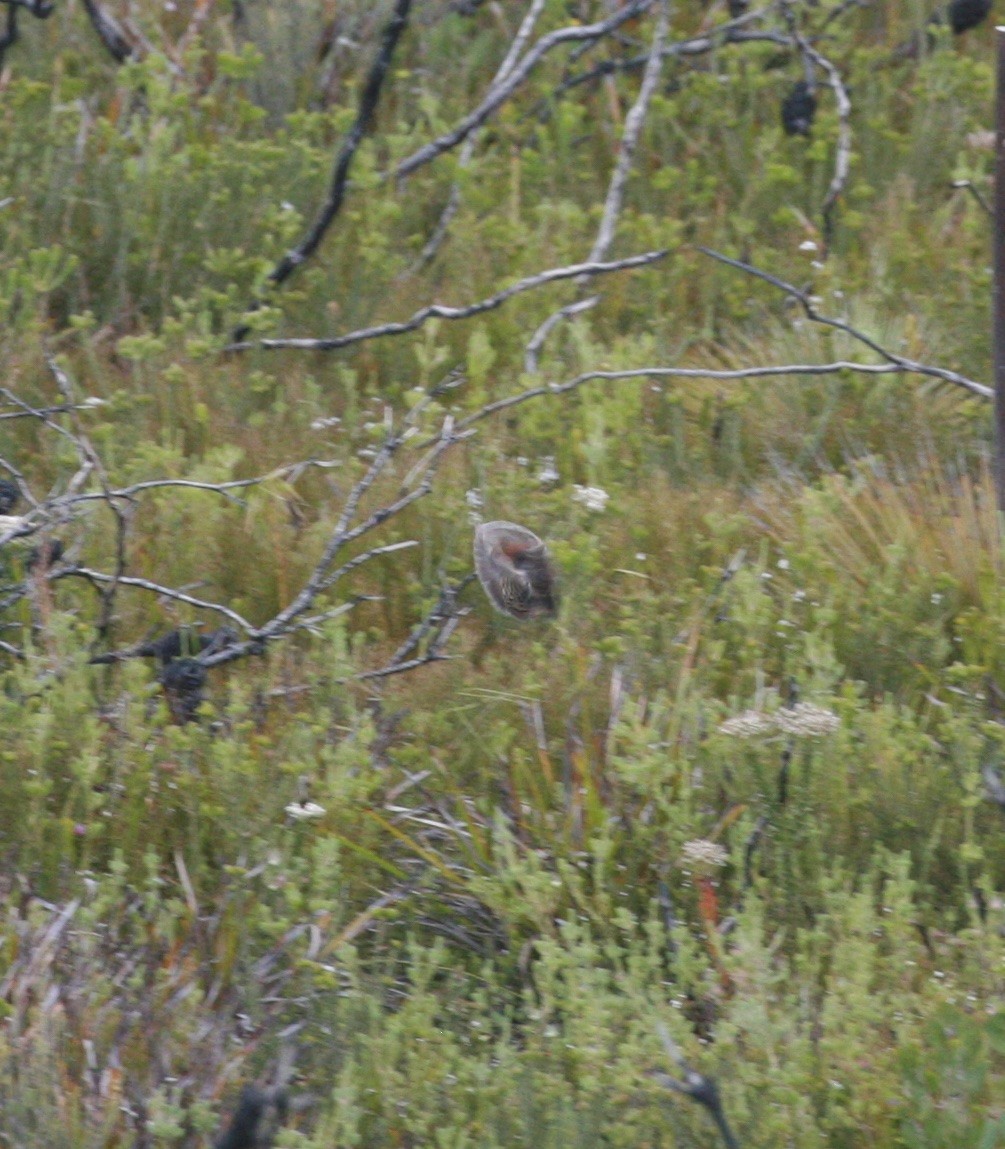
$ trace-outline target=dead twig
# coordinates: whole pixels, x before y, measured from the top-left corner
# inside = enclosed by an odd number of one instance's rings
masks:
[[[344,201],[352,161],[373,119],[396,46],[408,23],[411,0],[397,0],[393,15],[383,30],[381,45],[361,94],[357,117],[338,153],[327,198],[309,230],[296,247],[286,254],[266,277],[267,285],[279,286],[316,251],[328,229],[338,214]],[[234,331],[233,342],[240,342],[250,329],[243,323]],[[257,300],[248,310],[255,311],[261,306]]]
[[[573,278],[598,276],[648,265],[667,256],[668,249],[650,252],[607,263],[591,262],[553,269],[522,279],[488,298],[463,307],[454,307],[438,304],[429,305],[414,313],[407,321],[386,323],[329,338],[284,338],[232,343],[226,350],[235,352],[254,349],[265,350],[287,350],[332,351],[367,340],[414,331],[433,318],[452,320],[466,319],[496,309],[515,296],[551,283]]]
[[[460,185],[456,181],[451,188],[447,202],[431,235],[413,265],[405,271],[405,275],[413,274],[433,259],[446,237],[450,224],[459,209],[461,200]],[[521,23],[506,55],[490,83],[490,89],[505,80],[512,70],[525,46],[546,4],[546,0],[533,0]],[[458,167],[463,170],[469,166],[474,153],[477,136],[476,129],[466,139],[458,157]]]
[[[648,1075],[667,1088],[690,1097],[707,1110],[718,1128],[728,1149],[739,1149],[739,1144],[729,1125],[724,1112],[716,1082],[695,1070],[686,1062],[679,1047],[662,1023],[657,1023],[657,1031],[667,1056],[679,1069],[681,1077],[676,1077],[659,1070],[651,1070]]]
[[[135,57],[137,51],[135,45],[129,40],[120,24],[95,0],[82,0],[91,24],[102,43],[116,62],[122,64]]]
[[[542,37],[535,44],[512,69],[503,81],[491,87],[481,103],[451,130],[430,142],[396,165],[392,174],[399,180],[453,148],[479,127],[516,91],[536,65],[551,51],[562,44],[595,39],[604,36],[649,8],[654,0],[631,0],[627,5],[605,20],[589,25],[577,25],[557,30]]]
[[[699,246],[695,249],[728,266],[738,269],[783,291],[799,303],[807,319],[843,332],[870,349],[897,370],[932,377],[954,384],[984,398],[993,397],[992,389],[949,370],[917,362],[889,351],[858,329],[844,321],[823,315],[817,311],[809,293],[773,275],[744,262],[724,255],[708,248]],[[875,373],[877,368],[866,365],[856,365],[854,369]]]

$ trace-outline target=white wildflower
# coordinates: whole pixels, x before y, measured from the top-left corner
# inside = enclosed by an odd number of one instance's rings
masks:
[[[610,498],[609,494],[601,488],[589,486],[585,487],[575,483],[574,488],[573,500],[582,504],[590,511],[603,512]]]
[[[714,867],[721,867],[726,865],[728,860],[728,852],[723,846],[707,839],[694,839],[683,844],[681,858],[685,866]]]
[[[285,813],[295,820],[306,820],[317,819],[325,816],[326,812],[325,808],[314,802],[309,802],[302,804],[294,802],[289,804],[285,807]]]
[[[802,242],[799,246],[799,251],[810,252],[816,252],[818,249],[818,243],[808,239]]]
[[[795,706],[778,711],[774,717],[778,728],[789,735],[821,736],[834,732],[840,725],[840,719],[833,711],[810,703],[797,703]]]
[[[558,481],[560,477],[556,467],[554,457],[548,456],[543,459],[540,471],[537,476],[538,482],[542,484],[550,484]]]
[[[742,738],[750,738],[771,732],[774,728],[775,724],[772,716],[758,710],[747,710],[741,714],[725,721],[718,728],[719,733]]]

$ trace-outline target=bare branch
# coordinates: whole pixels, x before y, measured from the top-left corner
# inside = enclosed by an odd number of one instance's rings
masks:
[[[657,23],[641,86],[636,100],[626,117],[617,160],[609,185],[601,221],[595,241],[587,262],[595,263],[605,258],[613,241],[615,228],[623,203],[624,193],[638,141],[652,95],[655,91],[662,70],[663,50],[669,27],[669,0],[660,0]]]
[[[538,357],[548,336],[557,324],[563,320],[582,313],[593,308],[601,299],[601,295],[594,295],[568,305],[555,312],[544,321],[537,329],[525,348],[525,371],[529,374],[535,374],[538,369]]]
[[[81,578],[97,585],[105,585],[115,583],[148,591],[161,597],[220,614],[232,621],[248,633],[255,634],[254,627],[242,616],[231,608],[221,604],[198,598],[185,592],[139,577],[120,575],[114,575],[80,566],[73,566],[53,573],[50,577],[53,581],[73,577]]]
[[[669,27],[669,0],[660,0],[658,17],[646,68],[637,98],[626,118],[619,146],[618,156],[610,180],[598,231],[588,259],[593,264],[606,256],[613,241],[616,224],[623,205],[624,193],[647,110],[662,69],[662,54]],[[565,317],[580,313],[597,301],[595,296],[592,302],[582,307],[575,304],[562,308],[538,327],[525,349],[525,365],[530,370],[536,370],[539,352],[552,329]],[[587,276],[578,276],[577,284],[581,289],[587,282]]]
[[[713,1079],[699,1073],[686,1062],[679,1047],[662,1023],[657,1023],[657,1029],[668,1058],[676,1064],[682,1076],[678,1079],[660,1071],[650,1071],[649,1075],[666,1087],[691,1097],[708,1111],[719,1130],[728,1149],[739,1149],[739,1145],[726,1119],[716,1083]]]
[[[837,67],[826,57],[816,50],[800,32],[788,6],[784,3],[783,8],[793,39],[807,63],[807,71],[812,76],[812,66],[816,65],[826,73],[829,85],[834,93],[839,119],[834,173],[821,206],[824,239],[829,247],[833,234],[833,211],[848,179],[852,149],[852,137],[851,120],[852,107],[847,88]]]
[[[343,203],[352,161],[372,121],[395,48],[408,23],[411,0],[396,0],[394,13],[383,31],[381,45],[361,95],[357,117],[338,153],[328,196],[310,229],[297,246],[285,256],[267,276],[267,283],[279,286],[316,251],[328,229],[340,210]],[[242,325],[234,333],[235,342],[240,341],[247,334],[248,326]],[[256,303],[249,310],[256,310],[260,304]]]
[[[513,94],[543,57],[561,44],[594,39],[605,35],[646,10],[654,0],[631,0],[628,4],[606,20],[589,25],[573,26],[557,30],[542,37],[512,69],[502,83],[492,86],[481,103],[452,130],[427,144],[398,164],[393,171],[397,179],[402,179],[457,145],[482,124]]]
[[[798,301],[808,319],[843,332],[864,345],[901,371],[933,377],[962,387],[984,398],[992,398],[993,389],[954,372],[929,365],[919,363],[889,351],[859,330],[844,321],[821,315],[816,309],[809,294],[791,284],[740,260],[734,259],[699,245],[696,249],[716,260],[762,280],[783,291]],[[867,370],[864,365],[857,365],[855,369],[860,371]],[[869,368],[873,373],[876,368]]]
[[[97,0],[82,0],[93,28],[112,57],[120,64],[132,59],[136,54],[136,49],[126,36],[122,28],[114,18],[106,12]]]
[[[447,203],[431,235],[414,264],[404,274],[413,274],[433,258],[445,239],[450,224],[459,209],[461,197],[459,183],[455,182],[450,191]],[[545,6],[547,0],[533,0],[504,59],[490,83],[490,90],[508,76],[524,48]],[[466,140],[458,158],[458,167],[463,170],[468,167],[473,156],[477,137],[477,130],[471,132]]]
[[[514,296],[547,284],[572,278],[596,276],[647,265],[665,257],[668,249],[650,252],[607,263],[584,263],[553,269],[522,279],[492,296],[464,307],[453,307],[437,304],[428,305],[403,322],[393,322],[362,329],[342,336],[327,338],[303,338],[263,339],[258,341],[232,344],[226,349],[230,351],[292,349],[318,351],[336,350],[362,341],[385,336],[402,334],[415,330],[432,318],[452,320],[465,319],[497,308]]]

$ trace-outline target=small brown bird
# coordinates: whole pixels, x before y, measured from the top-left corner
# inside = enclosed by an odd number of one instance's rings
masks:
[[[544,544],[540,538],[528,529],[508,521],[494,521],[477,526],[474,539],[474,559],[478,577],[489,599],[498,610],[518,619],[552,616],[557,612],[558,598],[555,573]]]

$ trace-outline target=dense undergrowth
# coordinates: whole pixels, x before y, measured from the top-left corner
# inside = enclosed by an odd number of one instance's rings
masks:
[[[212,672],[198,722],[176,726],[149,661],[89,665],[89,656],[180,625],[221,620],[136,586],[119,586],[110,619],[86,580],[30,576],[25,542],[0,550],[3,583],[30,591],[5,601],[3,675],[0,764],[0,1144],[61,1147],[208,1145],[239,1086],[296,1052],[285,1146],[709,1146],[717,1135],[705,1111],[647,1075],[665,1062],[656,1022],[665,1023],[691,1064],[714,1078],[742,1146],[988,1148],[1005,1140],[1005,839],[986,782],[1005,761],[1005,589],[1001,532],[988,470],[990,404],[929,379],[845,373],[734,381],[645,378],[594,381],[496,413],[447,453],[429,491],[355,548],[418,540],[352,570],[333,602],[369,595],[349,612]],[[818,210],[833,173],[838,114],[826,88],[811,138],[784,136],[777,110],[803,63],[778,43],[745,43],[668,61],[648,112],[610,259],[667,247],[665,260],[590,283],[602,302],[552,331],[536,376],[525,371],[524,346],[547,315],[578,298],[572,282],[531,290],[484,314],[330,352],[224,351],[266,275],[314,217],[387,12],[367,4],[245,2],[244,17],[183,1],[119,5],[151,46],[144,59],[117,66],[101,49],[78,3],[22,25],[0,71],[0,456],[40,501],[69,489],[85,434],[111,488],[165,478],[265,481],[232,494],[163,486],[129,500],[125,573],[227,605],[258,626],[302,588],[346,500],[389,428],[455,368],[464,378],[415,415],[418,431],[364,497],[363,514],[392,502],[441,425],[524,388],[589,372],[666,365],[715,369],[870,358],[845,335],[805,320],[780,292],[697,253],[698,243],[769,269],[898,354],[990,381],[990,221],[960,180],[988,192],[991,27],[896,60],[926,10],[887,2],[849,8],[819,44],[846,77],[853,104],[852,167],[828,249]],[[653,15],[578,60],[553,52],[485,128],[465,169],[455,149],[402,182],[385,173],[479,102],[525,7],[428,3],[416,5],[341,212],[318,253],[248,318],[254,337],[329,336],[408,316],[432,300],[463,306],[533,273],[587,260],[639,71],[620,72],[553,93],[602,56],[646,52]],[[474,584],[444,660],[371,680],[442,592],[468,575],[475,517],[517,519],[547,539],[562,577],[558,620],[518,624],[494,614]],[[114,570],[120,521],[100,497],[52,528],[75,565]],[[725,19],[724,5],[675,4],[672,40]],[[85,410],[12,419],[62,402],[45,355],[57,356]],[[418,259],[456,182],[461,206],[433,260]],[[605,8],[551,0],[539,34]],[[791,4],[797,22],[820,20],[816,6]],[[202,30],[177,47],[195,9]]]

